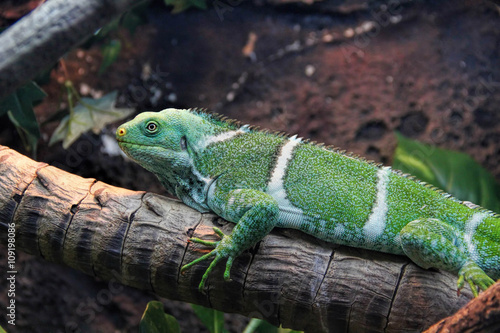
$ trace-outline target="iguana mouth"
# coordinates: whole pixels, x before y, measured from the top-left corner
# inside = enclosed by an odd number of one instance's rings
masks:
[[[155,145],[140,144],[127,141],[117,140],[119,145],[129,146],[146,147],[150,147],[163,148]]]

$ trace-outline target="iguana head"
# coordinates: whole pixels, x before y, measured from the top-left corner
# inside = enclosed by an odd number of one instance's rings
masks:
[[[173,175],[174,173],[181,174],[189,171],[192,162],[188,150],[190,149],[189,145],[200,138],[196,135],[196,128],[200,126],[196,117],[187,110],[167,109],[160,112],[145,112],[140,114],[134,119],[120,126],[116,132],[116,137],[120,147],[129,157],[148,170],[156,174],[160,179]]]

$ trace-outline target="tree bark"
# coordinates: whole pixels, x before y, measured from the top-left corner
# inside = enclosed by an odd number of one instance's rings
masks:
[[[63,55],[108,22],[123,12],[141,1],[137,0],[50,0],[41,5],[12,26],[0,35],[0,99],[8,95],[32,79],[40,72],[55,64]]]
[[[454,313],[470,299],[471,295],[467,290],[460,296],[456,296],[456,276],[448,273],[420,269],[404,257],[327,244],[294,230],[275,230],[256,246],[236,259],[231,272],[232,281],[223,281],[224,264],[218,265],[207,281],[207,293],[199,293],[197,286],[209,262],[202,262],[181,275],[180,268],[209,250],[201,245],[187,242],[188,237],[194,236],[206,239],[217,239],[211,227],[218,226],[229,234],[234,226],[212,214],[202,214],[175,200],[149,193],[132,191],[111,186],[93,179],[84,179],[43,163],[36,162],[6,147],[0,146],[0,241],[6,244],[9,238],[15,237],[15,250],[31,253],[52,262],[61,263],[102,279],[113,280],[172,299],[199,304],[227,312],[234,312],[253,317],[260,317],[276,325],[305,331],[354,332],[410,332],[421,331],[442,318]],[[15,234],[8,235],[8,228],[15,228]]]

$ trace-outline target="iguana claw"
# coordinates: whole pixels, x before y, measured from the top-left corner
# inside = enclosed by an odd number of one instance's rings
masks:
[[[459,271],[459,277],[457,283],[457,295],[460,295],[460,290],[464,287],[465,281],[467,281],[471,289],[475,298],[479,295],[478,289],[483,292],[496,282],[494,280],[487,276],[485,272],[475,263],[469,260]]]
[[[206,241],[202,239],[194,237],[192,237],[187,240],[189,241],[201,244],[215,248],[219,242],[220,241]],[[222,239],[226,236],[225,235],[219,228],[215,227],[213,227],[213,229],[218,236]]]

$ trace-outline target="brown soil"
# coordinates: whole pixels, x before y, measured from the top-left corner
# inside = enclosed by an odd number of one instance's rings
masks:
[[[98,44],[87,50],[75,50],[51,74],[52,80],[42,88],[50,95],[35,111],[41,123],[60,108],[61,84],[68,77],[83,93],[91,88],[93,95],[119,89],[121,104],[136,107],[137,111],[162,109],[168,107],[205,107],[241,121],[335,145],[379,162],[390,164],[396,143],[395,130],[420,141],[464,152],[472,156],[500,180],[500,34],[500,12],[491,2],[467,1],[438,5],[421,1],[402,1],[399,7],[383,7],[383,1],[364,2],[325,1],[310,6],[303,3],[293,4],[276,1],[266,3],[256,0],[252,3],[242,3],[219,15],[221,9],[211,5],[208,11],[191,11],[172,16],[161,4],[155,4],[148,12],[149,23],[140,27],[133,37],[123,30],[120,35],[125,44],[118,60],[101,76],[96,75],[101,57]],[[73,332],[72,325],[89,332],[135,332],[146,303],[155,296],[129,288],[103,299],[109,287],[107,282],[99,281],[75,271],[20,253],[17,262],[18,269],[16,291],[17,319],[15,328],[6,324],[2,315],[0,324],[11,332]],[[54,128],[53,124],[42,127],[43,137],[40,143],[38,159],[74,173],[132,189],[165,193],[154,176],[119,156],[110,156],[101,151],[101,138],[90,134],[84,136],[66,151],[59,145],[47,147],[48,140]],[[167,311],[177,316],[184,331],[203,331],[202,326],[187,306],[181,303],[165,301]],[[6,119],[0,124],[0,144],[23,151],[16,133]],[[233,317],[232,331],[240,331],[244,321],[239,317]],[[3,283],[0,292],[0,308],[6,306],[6,291]],[[355,33],[370,21],[372,30],[360,35]],[[6,267],[5,248],[0,249],[1,266]],[[248,42],[252,33],[256,36],[254,45]],[[112,135],[116,127],[110,126],[106,133]]]

